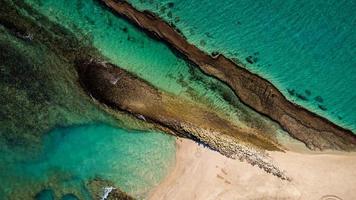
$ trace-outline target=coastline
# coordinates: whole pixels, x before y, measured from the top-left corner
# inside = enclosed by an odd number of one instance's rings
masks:
[[[317,154],[290,152],[270,152],[271,156],[275,161],[292,179],[291,181],[285,181],[264,172],[246,163],[231,159],[187,139],[178,138],[176,141],[177,146],[176,157],[176,165],[163,181],[149,193],[148,199],[157,200],[170,199],[174,200],[187,199],[268,199],[320,199],[332,196],[338,197],[341,199],[356,199],[356,194],[353,192],[356,188],[356,179],[351,177],[356,177],[356,173],[354,170],[356,166],[356,153],[335,152],[332,154]]]
[[[324,150],[329,149],[351,151],[356,150],[356,137],[351,131],[341,127],[326,119],[306,109],[287,100],[280,91],[267,80],[252,73],[245,69],[242,64],[237,61],[233,61],[219,54],[211,56],[205,53],[193,45],[188,43],[182,34],[177,30],[150,12],[146,11],[141,12],[135,9],[132,5],[125,1],[100,0],[114,11],[113,12],[126,18],[130,22],[162,41],[166,43],[171,47],[185,56],[189,60],[196,64],[203,72],[222,81],[232,89],[242,102],[259,113],[266,116],[277,123],[293,137],[301,141],[311,149],[316,150]]]

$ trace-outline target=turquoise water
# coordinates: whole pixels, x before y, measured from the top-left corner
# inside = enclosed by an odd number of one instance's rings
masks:
[[[356,83],[356,0],[274,0],[270,1],[260,0],[255,1],[245,0],[228,0],[224,1],[216,0],[159,0],[130,0],[137,8],[151,10],[180,29],[190,42],[207,52],[218,51],[231,58],[236,58],[246,64],[247,69],[266,78],[279,88],[288,99],[313,111],[343,126],[356,131],[356,91],[355,87]]]
[[[34,192],[40,192],[34,189],[37,185],[43,187],[51,187],[37,194],[38,199],[47,199],[54,195],[61,196],[71,192],[81,199],[89,197],[84,184],[91,179],[98,177],[102,179],[111,181],[122,189],[137,197],[141,197],[164,177],[170,167],[174,162],[175,142],[173,137],[156,132],[138,132],[121,129],[102,124],[92,124],[94,125],[77,126],[65,128],[57,128],[50,132],[43,140],[43,146],[42,150],[36,154],[32,153],[30,154],[2,145],[0,152],[0,165],[1,171],[7,173],[0,173],[1,186],[0,189],[0,196],[5,197],[13,192],[15,193],[11,195],[31,194]],[[23,196],[11,196],[16,199],[23,199]],[[70,199],[73,195],[68,195],[63,199]]]

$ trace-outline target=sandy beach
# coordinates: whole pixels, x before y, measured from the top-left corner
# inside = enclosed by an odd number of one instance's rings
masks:
[[[275,164],[285,171],[292,181],[284,181],[244,162],[228,158],[218,153],[200,145],[191,140],[178,138],[177,141],[176,164],[170,173],[150,194],[149,199],[154,200],[216,200],[249,199],[291,199],[316,200],[323,199],[327,200],[338,199],[349,200],[356,199],[356,153],[337,153],[319,154],[287,152],[286,153],[276,152],[269,152],[275,163]]]

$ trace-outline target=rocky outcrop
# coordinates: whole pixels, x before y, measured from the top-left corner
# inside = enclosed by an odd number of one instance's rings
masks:
[[[282,149],[275,139],[259,131],[249,128],[242,128],[236,125],[232,122],[220,116],[204,105],[189,101],[159,90],[155,88],[147,82],[124,70],[108,63],[91,60],[87,61],[78,61],[77,66],[81,84],[92,97],[114,109],[127,112],[134,115],[139,119],[155,124],[164,130],[168,129],[176,135],[191,138],[229,157],[244,160],[263,169],[267,172],[271,173],[283,179],[287,179],[284,173],[275,166],[263,150],[278,151]]]
[[[92,199],[97,200],[134,200],[134,198],[122,191],[118,188],[110,181],[104,180],[100,178],[94,178],[86,183],[86,187],[87,187],[91,194]]]
[[[351,151],[356,150],[356,137],[351,131],[336,125],[330,121],[315,114],[289,101],[268,81],[246,70],[244,66],[238,62],[234,62],[219,54],[212,56],[208,55],[193,45],[188,43],[182,34],[171,26],[153,14],[147,11],[139,11],[125,1],[101,0],[115,12],[123,16],[136,25],[142,28],[151,35],[160,39],[185,56],[189,60],[198,65],[202,71],[221,80],[231,87],[240,100],[253,109],[275,121],[293,137],[305,143],[311,149],[320,149],[318,150],[331,149]]]

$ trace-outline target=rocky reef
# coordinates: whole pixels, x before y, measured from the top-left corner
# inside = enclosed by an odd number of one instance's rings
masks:
[[[274,138],[269,137],[262,132],[254,129],[238,127],[228,120],[211,111],[203,105],[183,99],[165,92],[157,90],[151,84],[124,70],[109,63],[99,61],[91,60],[81,60],[77,62],[78,71],[81,83],[88,93],[91,96],[108,106],[116,110],[125,111],[134,115],[139,119],[155,124],[160,128],[164,130],[180,136],[191,138],[229,157],[248,161],[250,163],[258,166],[266,171],[284,179],[287,179],[284,173],[275,166],[263,150],[279,151],[283,148]]]
[[[329,149],[349,151],[354,151],[356,148],[356,137],[352,132],[337,125],[328,120],[313,113],[287,100],[280,91],[268,81],[248,71],[240,62],[230,60],[222,55],[218,54],[212,56],[208,55],[193,45],[189,43],[181,33],[173,27],[149,11],[139,11],[125,1],[103,0],[101,1],[113,10],[112,11],[126,18],[131,22],[146,31],[152,36],[165,42],[183,55],[189,60],[195,63],[204,72],[221,80],[231,87],[240,100],[258,112],[269,117],[276,122],[293,137],[305,143],[308,148],[315,150],[322,150]]]
[[[89,181],[86,185],[86,186],[92,195],[92,199],[99,200],[134,200],[134,198],[122,191],[118,188],[116,188],[112,182],[98,178],[94,178],[93,180]]]

